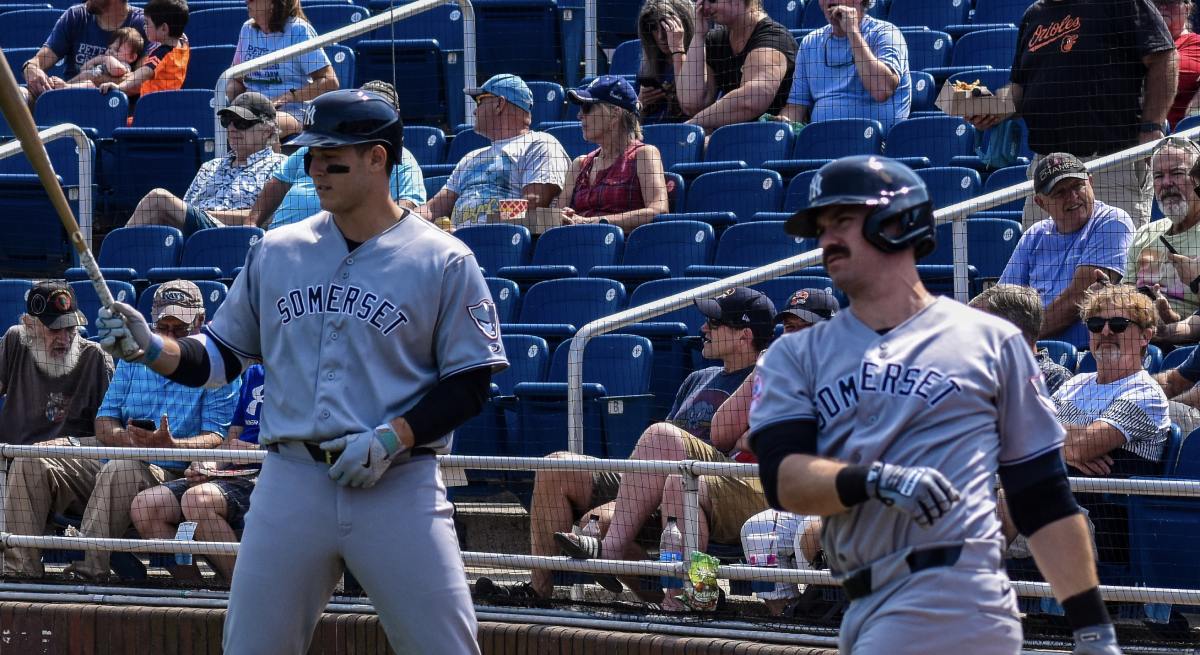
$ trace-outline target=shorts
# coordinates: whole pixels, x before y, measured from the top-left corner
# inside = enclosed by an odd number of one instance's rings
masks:
[[[208,228],[219,227],[223,227],[222,223],[213,218],[203,210],[200,209],[189,203],[186,203],[184,228],[183,232],[185,238],[189,237],[197,231]]]
[[[234,531],[243,529],[243,519],[250,506],[250,499],[257,480],[257,476],[251,478],[215,478],[208,481],[219,489],[226,501],[226,520]],[[192,486],[184,477],[167,482],[162,485],[169,489],[180,503],[184,494]]]

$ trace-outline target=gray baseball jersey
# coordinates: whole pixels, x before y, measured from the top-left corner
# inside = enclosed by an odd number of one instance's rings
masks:
[[[507,366],[494,304],[473,254],[463,243],[412,213],[348,254],[342,234],[326,211],[307,220],[273,230],[250,249],[244,269],[208,328],[211,336],[241,356],[268,362],[271,378],[283,383],[268,385],[259,440],[263,445],[288,440],[322,441],[368,430],[408,411],[442,378],[484,365],[499,370]],[[429,446],[448,453],[449,435]]]
[[[878,502],[867,502],[826,519],[822,540],[834,573],[847,573],[904,548],[981,539],[1002,543],[993,485],[998,465],[1019,463],[1060,447],[1064,437],[1032,353],[1015,326],[945,298],[940,298],[882,336],[857,319],[852,310],[776,341],[759,361],[750,418],[752,432],[784,421],[815,420],[818,426],[818,455],[854,464],[866,464],[877,460],[907,466],[930,466],[942,472],[963,495],[947,515],[928,528]]]

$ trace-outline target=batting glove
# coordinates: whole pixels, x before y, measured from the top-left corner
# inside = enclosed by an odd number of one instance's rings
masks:
[[[155,360],[162,351],[163,339],[152,331],[141,313],[128,304],[117,302],[110,307],[103,307],[99,310],[96,324],[101,347],[112,356],[133,363],[149,364]]]
[[[1122,655],[1118,644],[1113,624],[1106,623],[1091,626],[1077,630],[1073,633],[1075,645],[1071,655]]]
[[[371,431],[356,433],[321,443],[319,447],[328,452],[342,452],[329,471],[329,477],[339,484],[356,488],[368,488],[374,485],[387,470],[393,458],[404,449],[393,429],[388,425],[382,425]]]
[[[868,495],[879,500],[886,505],[910,515],[921,527],[928,527],[947,513],[960,496],[949,480],[937,470],[929,467],[907,467],[876,462],[869,469],[866,481]]]

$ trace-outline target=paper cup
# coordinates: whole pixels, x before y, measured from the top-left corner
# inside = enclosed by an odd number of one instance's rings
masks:
[[[528,201],[524,199],[499,200],[499,210],[501,220],[511,220],[525,217],[528,206]]]

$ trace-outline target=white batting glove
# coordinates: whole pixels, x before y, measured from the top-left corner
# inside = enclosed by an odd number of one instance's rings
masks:
[[[1072,655],[1122,655],[1118,644],[1114,626],[1110,624],[1100,624],[1076,630],[1073,635],[1075,643]]]
[[[945,476],[935,469],[927,467],[907,467],[875,461],[868,474],[866,484],[868,495],[879,500],[886,505],[909,515],[922,527],[928,527],[945,515],[960,497],[959,493]]]
[[[128,304],[116,302],[110,307],[103,307],[99,310],[96,322],[101,347],[112,356],[133,363],[149,364],[155,360],[162,351],[163,339],[152,331],[141,313]]]
[[[374,485],[388,469],[393,458],[404,449],[393,429],[387,425],[382,425],[371,431],[356,433],[320,443],[320,447],[327,452],[342,452],[337,461],[330,468],[328,476],[340,485],[357,488],[368,488]]]

